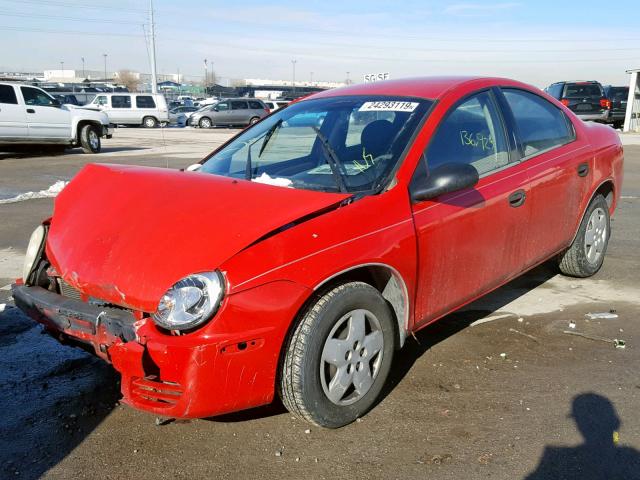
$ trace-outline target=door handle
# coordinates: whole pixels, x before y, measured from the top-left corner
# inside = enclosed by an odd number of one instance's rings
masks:
[[[30,108],[29,108],[25,110],[27,111],[25,112],[30,113],[35,113],[35,110]]]
[[[517,190],[510,195],[508,199],[509,201],[510,206],[515,208],[520,206],[523,205],[526,199],[526,194],[524,190]]]
[[[588,174],[589,170],[589,166],[588,163],[582,163],[578,166],[577,170],[578,176],[583,177],[584,177]]]

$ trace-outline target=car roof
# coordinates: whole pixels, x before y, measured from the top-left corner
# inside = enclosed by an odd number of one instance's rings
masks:
[[[309,96],[304,100],[337,96],[354,95],[388,95],[429,99],[439,99],[447,92],[468,83],[479,81],[489,84],[502,84],[512,86],[526,86],[520,82],[498,77],[466,76],[433,76],[429,77],[418,77],[359,84],[324,91]]]

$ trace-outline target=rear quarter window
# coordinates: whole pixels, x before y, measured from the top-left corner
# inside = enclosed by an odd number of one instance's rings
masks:
[[[139,108],[156,108],[156,105],[153,97],[151,96],[137,96],[136,99],[136,107]]]
[[[515,89],[503,89],[504,96],[513,114],[518,132],[522,141],[523,153],[525,158],[568,143],[576,139],[570,122],[562,111],[544,98],[527,91]]]
[[[17,99],[15,91],[12,85],[0,85],[0,103],[5,104],[18,104]]]
[[[265,108],[260,102],[256,101],[249,101],[249,108],[251,109],[262,110]],[[272,106],[271,108],[273,108]]]

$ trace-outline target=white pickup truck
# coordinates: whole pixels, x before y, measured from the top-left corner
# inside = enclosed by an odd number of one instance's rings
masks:
[[[109,119],[105,113],[81,109],[73,109],[61,104],[42,89],[30,85],[11,83],[0,83],[0,151],[15,150],[31,146],[49,145],[58,148],[81,146],[85,153],[98,153],[101,149],[101,138],[111,138],[109,127]]]

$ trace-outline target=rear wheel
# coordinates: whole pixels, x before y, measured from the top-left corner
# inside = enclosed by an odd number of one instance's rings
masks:
[[[253,125],[259,121],[261,119],[258,117],[252,117],[250,120],[249,125]]]
[[[608,204],[602,195],[596,195],[589,205],[573,242],[569,249],[559,257],[559,269],[565,275],[577,277],[588,277],[597,273],[603,264],[610,234],[610,221]]]
[[[158,120],[154,117],[148,116],[143,118],[143,126],[146,128],[155,128],[158,124]]]
[[[198,124],[200,128],[210,128],[213,126],[212,123],[211,119],[207,118],[209,117],[204,117],[199,120]]]
[[[280,395],[284,405],[293,414],[316,425],[331,428],[341,427],[352,422],[367,412],[375,403],[389,373],[395,346],[395,335],[393,317],[388,305],[377,290],[368,284],[360,282],[350,282],[336,287],[325,294],[310,307],[287,341],[281,370]]]
[[[101,143],[100,136],[97,129],[94,125],[84,125],[81,130],[80,137],[80,142],[84,153],[99,153],[101,149]]]

